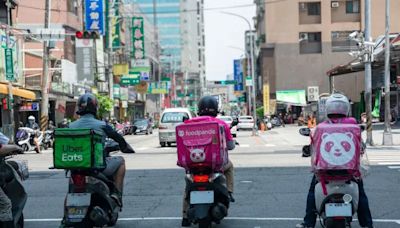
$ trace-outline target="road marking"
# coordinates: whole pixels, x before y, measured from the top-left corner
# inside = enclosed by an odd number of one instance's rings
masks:
[[[389,169],[400,169],[400,166],[388,166]]]
[[[227,217],[226,220],[231,220],[252,221],[301,221],[304,219],[302,218],[287,218],[281,217],[272,218],[250,217]],[[119,218],[118,221],[145,221],[164,220],[180,220],[183,218],[179,217],[140,217],[136,218]],[[43,219],[26,219],[23,221],[28,222],[57,222],[61,221],[61,218],[45,218]],[[395,223],[400,224],[400,219],[374,219],[373,221],[377,223]],[[357,219],[352,220],[357,222]]]
[[[247,148],[251,147],[250,146],[249,144],[240,144],[240,147]]]
[[[244,180],[246,181],[240,181],[240,183],[253,183],[253,181],[248,181]]]
[[[265,144],[266,147],[276,147],[276,145],[272,144]]]
[[[399,165],[400,163],[400,162],[378,162],[378,165]]]
[[[140,148],[136,148],[136,150],[146,150],[150,148],[147,147],[138,147]]]

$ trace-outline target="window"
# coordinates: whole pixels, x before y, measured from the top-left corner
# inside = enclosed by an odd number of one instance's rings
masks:
[[[307,54],[318,53],[322,53],[321,33],[322,32],[313,32],[309,33],[301,33],[299,34],[300,50],[300,54]]]
[[[77,0],[67,0],[67,11],[72,13],[76,15],[78,15],[78,5]]]
[[[310,2],[312,3],[307,3],[307,7],[308,15],[311,16],[317,16],[321,15],[321,7],[320,2]]]
[[[183,117],[189,118],[189,115],[187,113],[183,112],[165,112],[163,116],[161,122],[162,123],[179,123],[183,122]]]
[[[353,0],[349,1],[346,1],[346,13],[349,14],[356,13],[360,13],[360,1],[358,0]]]
[[[331,33],[332,47],[332,52],[349,52],[357,49],[357,43],[349,38],[349,34],[353,32],[354,31],[334,31]]]

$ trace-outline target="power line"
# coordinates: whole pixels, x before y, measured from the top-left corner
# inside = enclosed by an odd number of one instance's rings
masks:
[[[226,6],[207,8],[203,8],[203,12],[204,11],[223,10],[230,9],[244,8],[257,6],[254,4],[242,4],[240,5],[236,5]],[[157,11],[157,14],[168,14],[187,13],[196,12],[199,10],[197,9],[189,9],[187,10],[167,11]],[[18,5],[18,7],[33,9],[38,10],[45,10],[44,8],[31,6],[23,5]],[[260,4],[264,3],[264,5],[276,3],[284,1],[288,1],[286,0],[275,0],[271,1],[265,1],[260,3]],[[52,9],[51,10],[51,11],[56,12],[69,12],[68,10]],[[154,14],[154,12],[144,12],[141,10],[139,11],[142,11],[141,14]],[[140,4],[136,4],[140,7],[141,9]]]

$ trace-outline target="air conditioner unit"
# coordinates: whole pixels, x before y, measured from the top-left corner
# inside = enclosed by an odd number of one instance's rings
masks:
[[[337,1],[332,1],[331,3],[331,7],[334,8],[338,8],[339,6],[339,2]]]
[[[314,101],[318,101],[319,97],[319,87],[317,86],[311,86],[307,88],[307,97],[309,102]]]
[[[308,33],[301,33],[300,36],[300,40],[308,40]]]

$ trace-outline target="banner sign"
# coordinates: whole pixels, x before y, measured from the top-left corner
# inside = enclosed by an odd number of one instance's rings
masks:
[[[84,82],[84,83],[92,85],[94,82],[94,68],[93,64],[94,60],[93,51],[92,46],[93,48],[93,40],[87,39],[76,39],[76,60],[77,78],[78,82]]]
[[[98,31],[100,35],[105,35],[104,28],[103,0],[85,0],[85,30],[90,31]]]
[[[145,42],[144,35],[144,21],[143,17],[133,17],[132,20],[132,37],[133,55],[134,59],[144,59],[145,57],[145,49],[144,40]]]
[[[242,91],[244,90],[243,79],[243,73],[241,65],[241,60],[234,60],[234,80],[237,82],[235,86],[234,84],[234,90],[237,91]]]
[[[152,82],[154,83],[149,83],[148,92],[150,94],[167,94],[169,89],[169,82],[163,82],[157,83],[159,82]]]

